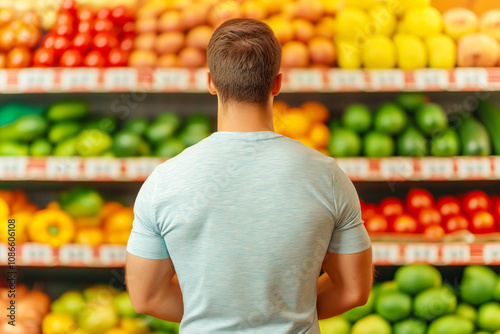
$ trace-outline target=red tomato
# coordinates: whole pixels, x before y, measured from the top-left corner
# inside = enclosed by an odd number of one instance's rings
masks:
[[[59,61],[59,65],[63,67],[78,67],[83,65],[83,59],[82,55],[79,51],[70,49],[71,50],[66,50],[62,55]]]
[[[489,210],[491,207],[491,201],[487,194],[482,191],[476,190],[477,191],[472,191],[466,194],[466,195],[463,199],[463,209],[468,215],[472,217],[475,212],[482,210]]]
[[[133,50],[134,46],[134,37],[132,36],[126,36],[121,40],[120,44],[120,48],[124,51],[126,52],[130,52]]]
[[[500,200],[496,200],[494,205],[493,208],[493,213],[496,219],[500,222]]]
[[[60,12],[66,12],[74,16],[76,15],[77,8],[76,4],[74,0],[63,0],[60,7]]]
[[[91,8],[85,7],[87,8],[81,8],[78,12],[77,17],[80,22],[83,21],[91,21],[95,18],[95,14],[94,12]]]
[[[60,57],[71,45],[71,41],[66,37],[62,36],[57,36],[54,41],[54,43],[53,47],[56,58]]]
[[[405,213],[401,215],[400,215],[394,219],[392,226],[392,230],[397,233],[416,233],[418,230],[418,225],[416,220],[412,215]]]
[[[496,229],[496,225],[494,217],[491,213],[485,210],[481,210],[475,212],[472,217],[472,232],[477,234],[488,233],[494,232]]]
[[[106,8],[101,8],[97,13],[96,18],[99,19],[106,19],[110,18],[111,14],[111,13],[110,9]]]
[[[92,25],[91,21],[82,21],[78,24],[77,29],[77,31],[81,33],[90,33]]]
[[[404,206],[402,201],[396,198],[392,198],[390,197],[385,199],[380,203],[379,208],[379,212],[390,220],[395,217],[400,215],[403,214],[404,210]]]
[[[373,216],[368,219],[365,223],[365,227],[368,232],[368,233],[372,233],[387,232],[389,228],[389,225],[387,219],[383,215],[379,214],[374,214]]]
[[[108,33],[101,32],[96,34],[93,39],[93,46],[95,50],[99,51],[104,54],[106,54],[112,49],[118,47],[118,40],[116,36],[112,34]]]
[[[112,21],[119,25],[123,25],[128,22],[129,22],[133,19],[133,15],[132,14],[128,8],[124,6],[120,6],[116,7],[111,11],[110,18]]]
[[[424,208],[419,212],[418,217],[418,221],[420,225],[421,231],[425,230],[428,226],[433,225],[440,225],[442,222],[442,217],[438,210],[434,208],[430,207],[428,208]]]
[[[66,12],[63,12],[59,13],[54,24],[54,28],[55,27],[62,25],[73,25],[75,24],[75,20],[73,16],[70,14]]]
[[[451,196],[442,196],[437,202],[437,208],[441,215],[446,218],[450,216],[459,214],[461,211],[460,203],[459,200]]]
[[[50,48],[49,49],[54,47],[54,43],[57,36],[55,33],[49,33],[43,38],[42,43],[42,47],[46,48]]]
[[[362,207],[362,213],[361,211],[362,219],[365,222],[376,214],[377,214],[377,206],[374,204],[364,204]]]
[[[464,230],[468,230],[469,228],[469,221],[467,217],[462,214],[458,214],[453,216],[448,217],[445,223],[445,229],[447,233],[451,233],[457,231]]]
[[[128,22],[123,25],[121,31],[122,35],[127,36],[131,35],[134,36],[135,34],[135,26],[134,22],[130,21],[132,22]]]
[[[84,60],[84,65],[87,67],[104,67],[106,63],[106,59],[105,58],[100,52],[94,50],[89,52],[86,56]]]
[[[423,232],[424,237],[430,239],[441,239],[443,238],[445,234],[445,230],[441,226],[437,225],[429,225],[431,226],[427,226]]]
[[[115,48],[111,50],[110,51],[107,58],[107,65],[111,67],[118,67],[123,66],[121,67],[127,66],[128,61],[129,53],[124,51],[119,48]]]
[[[422,208],[434,206],[434,199],[431,193],[426,190],[422,189],[412,189],[409,193],[406,199],[406,207],[409,212],[414,214],[418,214],[418,213]]]
[[[73,34],[74,33],[74,29],[73,25],[65,24],[63,25],[59,25],[53,28],[53,32],[54,31],[56,35],[63,36],[70,38]]]
[[[91,46],[92,44],[92,37],[90,33],[79,33],[73,38],[72,48],[77,50],[81,52],[82,53],[86,52]]]
[[[111,20],[107,19],[96,19],[93,23],[92,27],[92,31],[95,33],[104,32],[112,32],[114,27],[113,23]]]
[[[29,67],[31,62],[31,53],[29,49],[21,47],[17,47],[8,52],[6,60],[6,67],[9,68],[22,68]]]
[[[55,64],[55,60],[54,53],[53,49],[52,49],[41,47],[34,52],[33,59],[33,66],[36,67],[53,67]]]

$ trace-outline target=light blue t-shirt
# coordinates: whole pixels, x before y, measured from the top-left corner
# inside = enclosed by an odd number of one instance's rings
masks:
[[[297,141],[269,131],[259,132],[217,132],[157,167],[142,186],[134,206],[135,218],[127,249],[131,254],[148,259],[164,259],[171,256],[180,284],[184,302],[184,314],[180,328],[182,334],[228,333],[249,334],[319,333],[316,309],[317,282],[323,260],[327,251],[345,254],[360,252],[370,248],[370,241],[361,219],[359,200],[353,184],[333,159],[305,146]]]

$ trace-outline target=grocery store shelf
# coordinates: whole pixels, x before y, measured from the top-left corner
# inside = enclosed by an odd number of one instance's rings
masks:
[[[30,180],[41,181],[144,181],[157,165],[166,160],[161,158],[111,158],[49,157],[45,158],[27,157],[0,157],[0,179],[4,181]],[[337,159],[340,166],[353,181],[404,181],[408,180],[423,181],[470,180],[500,180],[500,156],[493,157],[413,158],[396,157],[375,159],[371,158],[341,158]]]
[[[465,243],[389,243],[373,242],[373,260],[375,265],[401,265],[411,263],[427,263],[435,265],[460,265],[477,264],[500,265],[500,242],[480,243],[475,244]],[[44,244],[26,243],[17,246],[16,255],[16,265],[23,266],[32,266],[49,267],[56,266],[79,267],[121,267],[125,265],[126,247],[121,245],[104,245],[95,247],[77,244],[68,244],[56,249]],[[0,265],[7,265],[7,244],[0,244]]]
[[[126,68],[25,68],[0,70],[0,93],[42,93],[79,92],[206,92],[206,69],[148,69]],[[450,70],[438,69],[423,69],[407,71],[397,69],[383,70],[346,70],[335,68],[322,68],[320,69],[289,69],[283,70],[282,92],[337,92],[418,90],[419,91],[465,91],[500,90],[500,68],[458,68]]]

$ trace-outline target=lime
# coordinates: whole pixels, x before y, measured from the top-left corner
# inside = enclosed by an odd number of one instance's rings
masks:
[[[330,121],[329,126],[330,130],[333,131],[337,128],[343,128],[342,123],[340,119],[334,119]]]
[[[96,129],[105,132],[109,134],[113,133],[117,128],[118,124],[118,119],[114,116],[102,116],[92,120],[85,125],[85,129]]]
[[[469,304],[463,302],[458,305],[456,310],[455,313],[463,318],[468,319],[474,323],[476,322],[477,318],[477,311],[474,307]]]
[[[368,300],[366,304],[352,309],[342,314],[343,317],[350,322],[353,323],[373,312],[373,310],[375,299],[375,294],[373,290],[372,290],[369,295],[369,296]]]
[[[412,306],[412,300],[410,296],[402,292],[389,292],[378,295],[375,305],[375,309],[377,313],[389,321],[394,322],[401,320],[408,317],[410,315]]]
[[[428,103],[423,105],[417,110],[416,115],[416,121],[419,127],[424,134],[432,136],[437,132],[441,132],[445,130],[448,126],[448,120],[445,112],[441,106],[435,103]]]
[[[462,318],[456,315],[447,315],[433,321],[430,325],[428,329],[428,334],[472,334],[474,330],[474,324],[470,320]]]
[[[138,155],[141,156],[150,156],[151,154],[151,145],[145,140],[141,137],[138,149]]]
[[[53,143],[58,143],[69,138],[77,135],[81,130],[82,126],[76,121],[60,121],[62,122],[57,122],[51,126],[48,132],[47,136],[49,141]]]
[[[460,152],[460,140],[456,130],[449,128],[442,133],[438,135],[431,139],[431,155],[438,157],[452,157],[458,155]]]
[[[408,319],[394,324],[394,334],[425,334],[426,330],[426,325],[423,321],[415,319]]]
[[[191,146],[199,142],[207,137],[211,134],[206,125],[202,124],[192,123],[184,128],[181,132],[179,137],[186,147]]]
[[[462,300],[473,305],[479,305],[492,300],[497,284],[497,277],[495,273],[491,268],[484,266],[473,265],[465,268],[460,287],[460,291]]]
[[[495,302],[489,302],[479,307],[478,312],[477,322],[480,329],[486,331],[492,332],[500,330],[500,304]]]
[[[396,99],[396,103],[404,109],[409,111],[413,111],[417,109],[425,103],[428,99],[423,93],[417,92],[404,92],[397,95],[395,101]]]
[[[64,157],[72,156],[76,156],[77,154],[76,146],[77,140],[76,136],[71,138],[67,139],[60,143],[55,146],[53,151],[53,155],[56,156],[66,156]]]
[[[408,126],[406,130],[398,136],[397,141],[397,151],[400,156],[419,157],[426,156],[428,151],[426,138],[418,129],[412,126]]]
[[[497,301],[500,301],[500,276],[497,281],[497,284],[493,294],[493,299]]]
[[[370,129],[372,122],[372,115],[370,111],[366,105],[359,103],[355,103],[348,106],[344,112],[342,119],[342,123],[346,128],[358,133],[362,133]]]
[[[110,148],[111,148],[113,141],[110,135],[106,132],[102,130],[94,129],[88,129],[83,131],[77,136],[76,141],[76,150],[79,155],[85,157],[94,156],[98,156],[100,155]]]
[[[175,129],[180,128],[178,127],[182,124],[181,123],[180,117],[174,112],[169,111],[158,114],[158,115],[155,120],[155,122],[161,122],[168,123],[174,125]]]
[[[173,157],[180,153],[186,148],[182,141],[179,139],[175,138],[171,138],[164,141],[159,144],[155,151],[155,156],[162,157],[169,157],[167,158]]]
[[[340,316],[336,316],[328,319],[320,320],[319,322],[320,332],[323,334],[349,334],[351,326],[349,322],[344,318]]]
[[[440,286],[442,282],[442,278],[440,272],[435,267],[424,264],[414,264],[400,267],[396,272],[394,277],[399,289],[404,292],[413,295],[418,293],[426,289]]]
[[[177,128],[177,125],[174,123],[163,122],[159,121],[156,121],[150,124],[146,130],[145,135],[149,142],[153,144],[159,143],[165,140],[173,135]]]
[[[392,330],[391,325],[383,318],[375,314],[371,314],[361,319],[354,324],[352,328],[351,334],[391,334]]]
[[[43,138],[39,138],[34,141],[30,144],[29,150],[29,154],[32,156],[37,156],[39,157],[46,156],[50,155],[52,149],[51,145],[49,141]]]
[[[363,143],[364,143],[364,152],[367,157],[388,157],[394,155],[395,147],[393,138],[389,135],[377,132],[370,132],[365,135]]]
[[[210,118],[206,115],[197,113],[198,114],[193,114],[188,117],[185,123],[186,127],[194,124],[200,124],[204,125],[207,131],[212,132],[212,123]]]
[[[134,133],[141,135],[145,132],[149,124],[148,120],[146,118],[142,117],[135,117],[128,120],[124,123],[124,130],[127,130]]]
[[[414,311],[417,316],[426,320],[430,320],[441,316],[453,313],[455,310],[457,303],[456,297],[448,287],[443,286],[436,288],[431,288],[423,291],[416,295],[414,302]]]
[[[396,281],[385,281],[379,285],[377,291],[377,295],[380,295],[385,293],[401,291],[399,289]]]
[[[141,141],[141,137],[137,134],[133,132],[125,130],[123,130],[114,135],[113,139],[112,150],[113,154],[117,157],[130,157],[135,156],[138,154]]]
[[[406,127],[408,122],[407,116],[404,110],[396,104],[392,103],[383,103],[377,110],[375,114],[374,120],[374,124],[375,130],[381,133],[392,135],[401,133]]]
[[[359,156],[361,152],[361,146],[362,148],[361,140],[357,133],[351,130],[338,127],[340,128],[336,128],[332,131],[328,147],[333,157],[350,157]]]

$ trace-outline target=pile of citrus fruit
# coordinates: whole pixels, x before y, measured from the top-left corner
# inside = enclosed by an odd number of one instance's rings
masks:
[[[500,280],[492,269],[485,266],[469,266],[465,268],[462,280],[459,285],[453,286],[443,282],[440,272],[434,267],[421,264],[402,266],[395,273],[394,280],[375,285],[372,289],[368,301],[365,305],[351,310],[339,316],[320,321],[321,334],[449,334],[500,333]]]
[[[0,217],[2,224],[0,228],[0,242],[7,243],[12,232],[9,228],[8,219],[14,219],[15,243],[31,242],[42,243],[57,247],[70,243],[75,243],[96,246],[103,244],[126,244],[131,230],[134,217],[133,208],[125,206],[118,202],[113,201],[105,202],[99,193],[89,187],[76,187],[66,192],[62,193],[57,201],[50,202],[44,209],[40,209],[28,200],[24,192],[20,190],[0,190]]]

